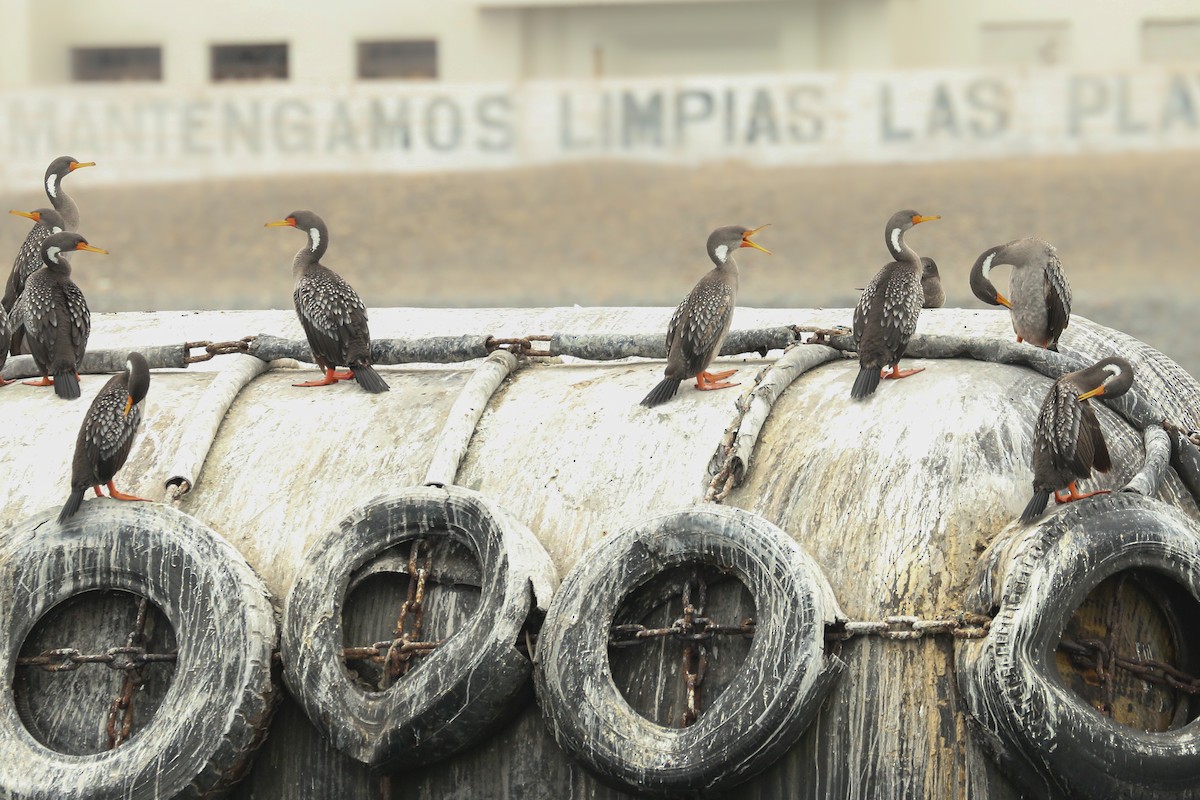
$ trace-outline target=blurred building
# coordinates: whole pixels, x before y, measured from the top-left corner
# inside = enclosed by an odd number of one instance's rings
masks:
[[[317,0],[163,3],[128,0],[0,0],[0,86],[19,87],[95,81],[150,82],[183,88],[241,79],[342,84],[356,80],[413,79],[472,82],[910,68],[975,67],[1010,65],[1120,68],[1193,59],[1200,53],[1200,0],[1057,0],[753,0],[373,0]]]

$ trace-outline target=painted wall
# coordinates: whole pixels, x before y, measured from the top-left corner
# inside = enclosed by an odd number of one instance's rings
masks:
[[[33,186],[52,157],[64,152],[101,164],[89,181],[151,181],[300,172],[364,172],[494,168],[608,158],[683,164],[734,158],[757,164],[803,164],[930,160],[1200,147],[1200,73],[1190,68],[1148,67],[1129,70],[954,70],[814,72],[672,79],[552,81],[480,84],[363,82],[322,87],[264,83],[199,87],[182,93],[165,87],[110,86],[0,93],[0,185]]]

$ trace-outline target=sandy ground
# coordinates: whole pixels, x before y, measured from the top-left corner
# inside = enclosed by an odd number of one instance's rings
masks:
[[[262,227],[295,209],[309,208],[324,216],[332,232],[326,262],[354,285],[370,306],[674,305],[710,265],[702,249],[709,230],[723,224],[773,225],[755,238],[776,255],[742,251],[741,306],[848,306],[887,257],[882,239],[885,220],[902,207],[944,217],[909,234],[914,249],[939,261],[949,306],[983,307],[970,292],[966,277],[976,256],[989,246],[1032,234],[1056,244],[1075,293],[1074,311],[1153,343],[1200,376],[1200,321],[1192,309],[1200,291],[1193,277],[1200,244],[1200,152],[911,165],[753,168],[733,163],[684,168],[610,163],[494,172],[420,175],[353,175],[120,187],[90,186],[86,169],[70,177],[66,185],[81,207],[81,232],[112,255],[77,254],[75,277],[95,311],[212,308],[290,308],[290,260],[304,239],[295,231]],[[0,254],[15,254],[28,228],[25,220],[10,216],[0,228]],[[48,203],[33,186],[28,193],[9,193],[0,202],[25,211]]]

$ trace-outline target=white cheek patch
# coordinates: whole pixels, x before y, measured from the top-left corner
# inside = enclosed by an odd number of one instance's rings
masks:
[[[126,365],[126,371],[131,374],[132,374],[133,370],[133,367],[132,362],[127,360]]]
[[[994,252],[987,256],[982,265],[982,274],[985,279],[989,277],[992,267],[992,263],[996,253]]]
[[[891,241],[895,252],[899,253],[901,250],[900,238],[902,231],[900,228],[894,228],[891,233]]]
[[[52,226],[51,229],[52,234],[57,233],[63,232],[64,229],[60,227],[56,226]]]
[[[59,263],[59,253],[61,252],[61,248],[54,246],[52,246],[47,249],[47,255],[50,260],[55,263]]]
[[[719,245],[714,252],[717,258],[721,263],[725,263],[727,259],[729,250],[728,245]]]
[[[315,252],[320,245],[321,239],[319,230],[315,227],[309,229],[311,244],[311,250]]]
[[[1108,364],[1103,367],[1103,371],[1109,374],[1109,378],[1105,380],[1105,383],[1117,379],[1121,376],[1123,371],[1120,366],[1113,364]]]
[[[57,187],[58,177],[56,174],[49,175],[46,180],[46,191],[50,198],[57,198]]]

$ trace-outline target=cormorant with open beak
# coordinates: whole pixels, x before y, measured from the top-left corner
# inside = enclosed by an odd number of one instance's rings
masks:
[[[704,275],[675,311],[669,323],[666,336],[667,362],[665,376],[640,403],[645,406],[654,406],[665,402],[675,395],[681,382],[694,375],[698,390],[715,390],[738,385],[726,381],[736,370],[713,373],[706,372],[708,366],[717,355],[729,330],[736,301],[739,276],[734,251],[740,248],[753,248],[769,254],[767,250],[749,239],[766,225],[753,229],[737,226],[720,227],[711,233],[706,244],[707,253],[716,266]]]

